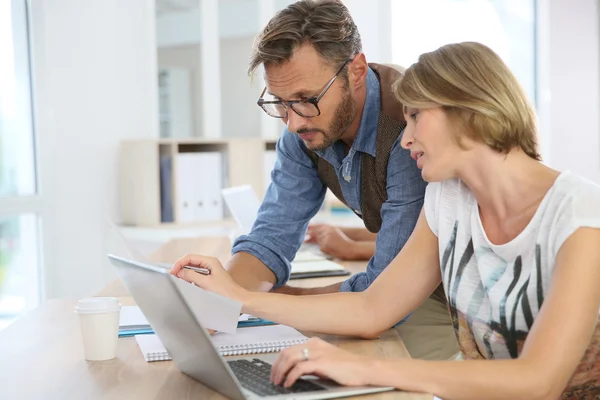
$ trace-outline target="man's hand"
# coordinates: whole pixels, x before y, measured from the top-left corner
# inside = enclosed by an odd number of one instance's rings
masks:
[[[308,242],[318,244],[321,251],[341,259],[350,259],[354,258],[352,245],[355,243],[346,235],[339,228],[325,224],[317,224],[308,226],[307,234],[309,237]]]

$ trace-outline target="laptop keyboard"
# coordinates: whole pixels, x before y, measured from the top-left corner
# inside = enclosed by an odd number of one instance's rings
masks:
[[[230,367],[244,388],[262,396],[307,392],[326,390],[325,388],[307,380],[299,379],[289,388],[272,384],[270,381],[271,365],[268,363],[256,358],[251,360],[241,360],[227,361]]]

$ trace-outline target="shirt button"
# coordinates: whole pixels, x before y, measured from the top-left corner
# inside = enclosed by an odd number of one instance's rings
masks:
[[[346,182],[350,182],[351,180],[351,176],[347,176],[349,175],[345,176],[344,175],[344,179]]]

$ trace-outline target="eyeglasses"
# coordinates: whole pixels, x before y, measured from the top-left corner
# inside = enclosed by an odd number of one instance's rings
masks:
[[[318,106],[318,103],[332,85],[343,69],[353,59],[351,58],[344,63],[318,96],[309,98],[302,100],[295,100],[287,101],[283,100],[273,101],[265,101],[263,97],[266,91],[266,86],[263,90],[257,104],[270,116],[276,118],[286,118],[288,115],[288,108],[290,108],[297,114],[302,117],[311,118],[319,116],[321,112]]]

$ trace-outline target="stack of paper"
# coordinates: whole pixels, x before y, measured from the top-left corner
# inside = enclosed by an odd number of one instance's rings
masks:
[[[146,318],[143,314],[138,306],[123,306],[120,313],[119,328],[119,337],[124,337],[142,334],[154,333]]]

